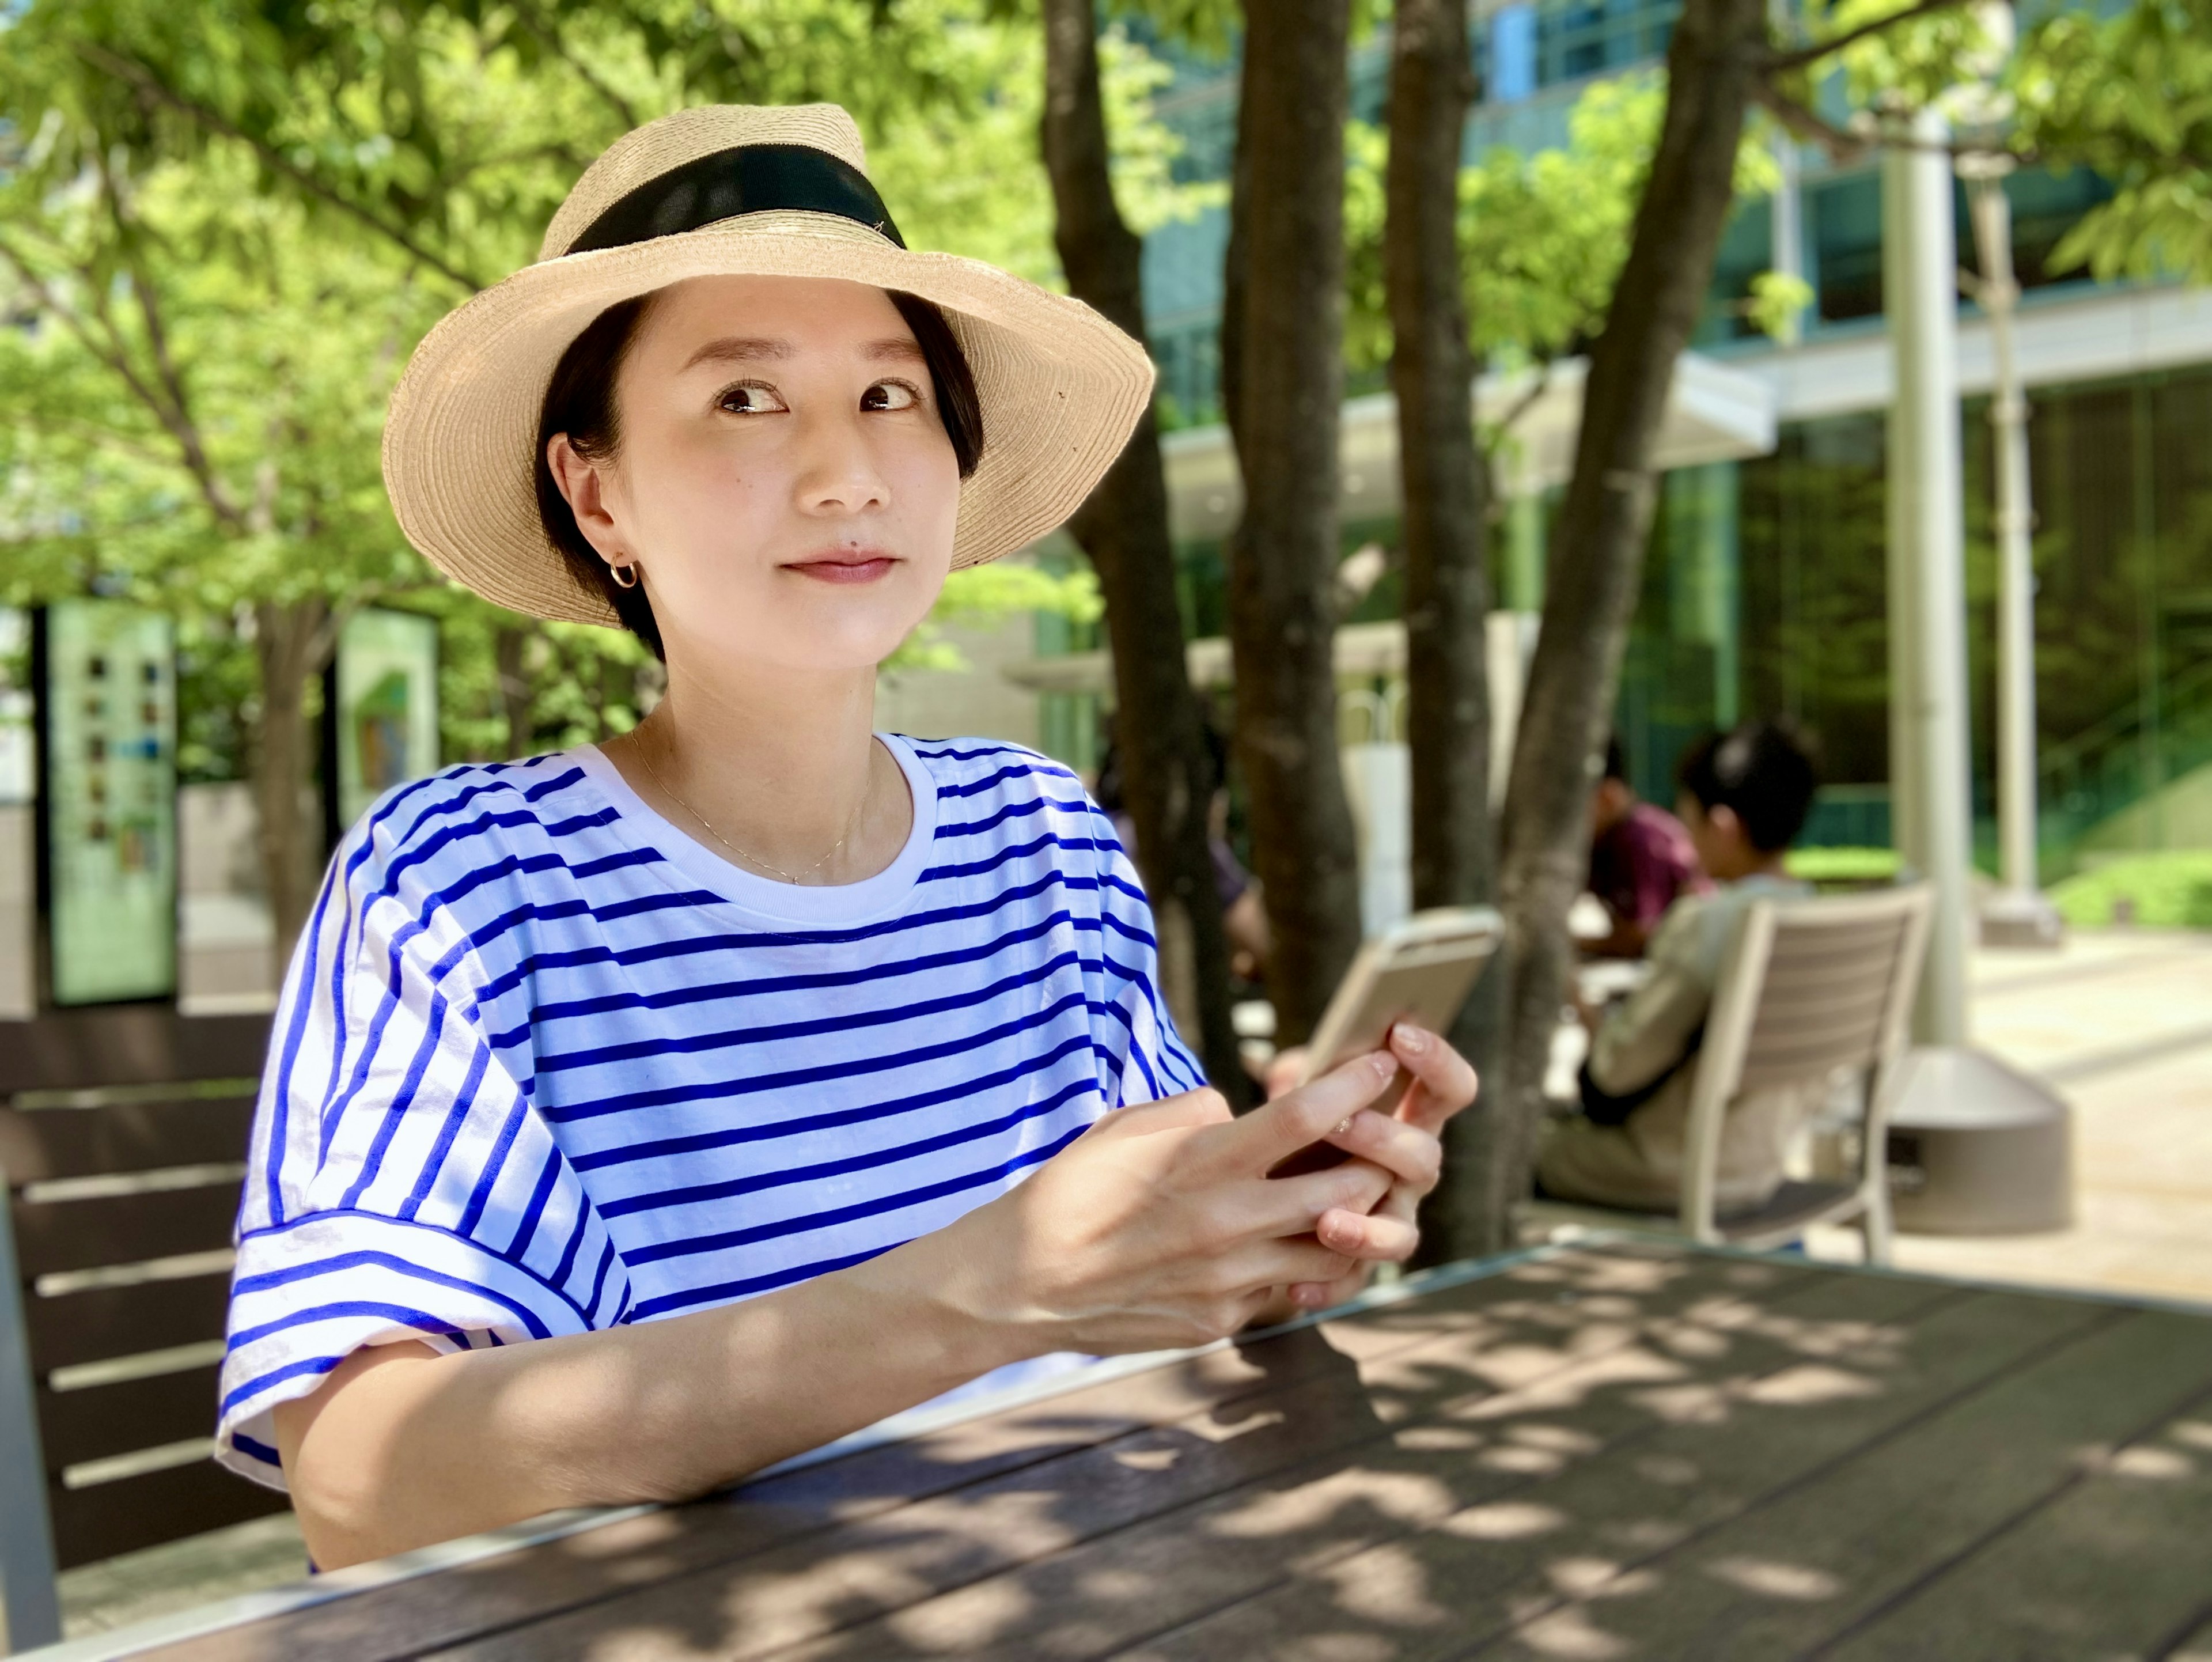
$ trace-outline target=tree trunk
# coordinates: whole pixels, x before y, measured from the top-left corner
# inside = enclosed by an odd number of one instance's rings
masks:
[[[1343,126],[1346,110],[1348,0],[1248,0],[1239,122],[1242,296],[1237,337],[1237,380],[1227,409],[1244,481],[1244,510],[1229,554],[1237,752],[1249,796],[1255,848],[1273,935],[1267,980],[1281,1044],[1305,1038],[1359,943],[1360,928],[1354,834],[1340,770],[1333,651],[1343,289]]]
[[[321,820],[313,794],[316,744],[307,707],[307,682],[326,667],[336,638],[329,606],[320,596],[288,602],[262,600],[255,604],[255,646],[260,679],[261,708],[254,782],[260,855],[275,929],[272,949],[279,982],[289,966],[293,947],[312,907],[325,859]]]
[[[1491,902],[1495,893],[1495,842],[1487,797],[1491,741],[1485,627],[1489,606],[1486,472],[1474,440],[1473,387],[1475,371],[1461,285],[1456,230],[1462,137],[1474,89],[1466,0],[1398,0],[1395,13],[1386,179],[1385,288],[1393,337],[1391,380],[1398,406],[1406,585],[1413,904],[1421,908]],[[1440,1262],[1474,1251],[1480,1194],[1467,1192],[1468,1179],[1479,1170],[1474,1117],[1466,1116],[1451,1129],[1446,1173],[1424,1217],[1424,1256]],[[1451,1037],[1487,1073],[1499,1026],[1501,977],[1488,976]]]
[[[510,759],[530,756],[534,746],[533,701],[527,674],[526,649],[535,629],[523,624],[501,625],[495,633],[495,660],[498,696],[507,730],[507,746]]]
[[[1116,734],[1137,859],[1154,913],[1165,993],[1178,1022],[1197,1043],[1212,1083],[1240,1105],[1249,1094],[1229,1011],[1229,954],[1207,837],[1211,788],[1198,697],[1188,681],[1156,417],[1147,409],[1115,465],[1077,514],[1071,527],[1098,573],[1116,682]],[[1046,93],[1041,143],[1055,200],[1055,242],[1072,293],[1141,341],[1145,337],[1140,277],[1141,242],[1122,220],[1113,195],[1098,73],[1093,0],[1045,0]]]
[[[1554,535],[1541,629],[1521,718],[1504,818],[1501,886],[1509,928],[1509,1050],[1504,1092],[1485,1120],[1485,1245],[1505,1242],[1511,1206],[1527,1190],[1549,1044],[1559,1022],[1571,956],[1565,918],[1587,870],[1588,803],[1613,708],[1625,636],[1636,600],[1656,495],[1652,455],[1674,368],[1705,298],[1731,202],[1736,151],[1766,46],[1765,0],[1686,0],[1669,45],[1665,120],[1620,277],[1591,356],[1574,467]]]

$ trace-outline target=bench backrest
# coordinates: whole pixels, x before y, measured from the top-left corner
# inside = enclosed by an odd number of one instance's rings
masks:
[[[0,1291],[0,1320],[18,1323],[35,1423],[40,1473],[58,1566],[68,1568],[283,1508],[284,1497],[216,1468],[209,1457],[240,1184],[269,1022],[265,1016],[186,1018],[150,1005],[67,1013],[0,1026],[0,1172],[15,1262]]]

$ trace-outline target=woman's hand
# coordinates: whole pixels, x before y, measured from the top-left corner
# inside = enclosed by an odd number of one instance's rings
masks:
[[[1479,1084],[1473,1068],[1448,1042],[1420,1027],[1401,1021],[1390,1031],[1389,1051],[1412,1081],[1390,1112],[1366,1109],[1323,1140],[1354,1156],[1392,1173],[1393,1181],[1378,1204],[1363,1217],[1338,1213],[1320,1221],[1318,1242],[1358,1264],[1337,1277],[1292,1284],[1287,1288],[1290,1303],[1297,1309],[1325,1309],[1360,1292],[1373,1262],[1405,1262],[1419,1244],[1419,1204],[1435,1186],[1442,1172],[1442,1129],[1453,1117],[1475,1101]],[[1269,1066],[1267,1083],[1271,1096],[1287,1088],[1304,1062],[1302,1050],[1281,1051]]]
[[[1395,1077],[1400,1059],[1382,1051],[1357,1059],[1238,1119],[1210,1089],[1107,1114],[1021,1186],[905,1250],[926,1252],[934,1294],[1000,1336],[1001,1360],[1063,1349],[1108,1355],[1205,1342],[1240,1330],[1285,1285],[1334,1285],[1367,1253],[1370,1232],[1390,1251],[1404,1238],[1392,1216],[1368,1217],[1405,1178],[1395,1167],[1366,1158],[1370,1148],[1404,1164],[1419,1158],[1363,1124],[1361,1111]],[[1272,1180],[1267,1172],[1291,1155],[1327,1137],[1357,1156],[1329,1170]]]

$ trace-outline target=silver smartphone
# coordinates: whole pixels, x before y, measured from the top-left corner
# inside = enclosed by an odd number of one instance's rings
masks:
[[[1439,1035],[1448,1034],[1502,938],[1502,920],[1490,907],[1438,908],[1414,915],[1364,943],[1313,1032],[1297,1083],[1307,1084],[1355,1056],[1382,1049],[1394,1023],[1408,1020]],[[1326,1167],[1346,1157],[1333,1146],[1322,1142],[1278,1165],[1273,1175],[1285,1176]],[[1372,1105],[1395,1105],[1410,1082],[1403,1069]]]
[[[1502,922],[1496,911],[1487,907],[1439,908],[1418,913],[1365,942],[1348,969],[1311,1038],[1299,1084],[1309,1082],[1354,1056],[1382,1048],[1392,1025],[1409,1020],[1435,1033],[1448,1033],[1502,939]]]

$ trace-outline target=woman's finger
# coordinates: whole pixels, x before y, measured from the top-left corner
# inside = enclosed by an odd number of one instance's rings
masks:
[[[1396,1172],[1357,1156],[1325,1170],[1240,1185],[1234,1215],[1236,1232],[1263,1238],[1310,1233],[1320,1216],[1338,1208],[1364,1212],[1373,1209],[1401,1180]]]
[[[1405,1122],[1431,1134],[1440,1133],[1447,1121],[1475,1101],[1479,1084],[1473,1067],[1443,1038],[1413,1024],[1401,1021],[1392,1028],[1389,1050],[1415,1081],[1399,1111]]]
[[[1208,1087],[1127,1107],[1100,1117],[1086,1132],[1103,1140],[1115,1137],[1146,1135],[1164,1131],[1193,1129],[1230,1123],[1235,1117],[1225,1099],[1217,1091]]]
[[[1353,1058],[1313,1081],[1250,1111],[1231,1124],[1210,1127],[1192,1146],[1193,1158],[1208,1171],[1224,1176],[1259,1175],[1323,1138],[1335,1126],[1370,1105],[1394,1079],[1399,1065],[1390,1055],[1378,1050]]]
[[[1401,1261],[1411,1257],[1419,1239],[1418,1227],[1409,1219],[1378,1208],[1375,1213],[1364,1215],[1340,1208],[1325,1215],[1316,1226],[1318,1244],[1332,1252],[1363,1263]]]
[[[1250,1243],[1224,1256],[1217,1266],[1228,1289],[1237,1294],[1288,1286],[1301,1282],[1335,1282],[1358,1268],[1352,1257],[1328,1249],[1310,1236]]]
[[[1423,1194],[1433,1187],[1441,1172],[1442,1146],[1435,1134],[1385,1113],[1370,1110],[1356,1115],[1340,1130],[1333,1130],[1325,1141],[1346,1152],[1388,1170],[1399,1183],[1412,1185]]]

